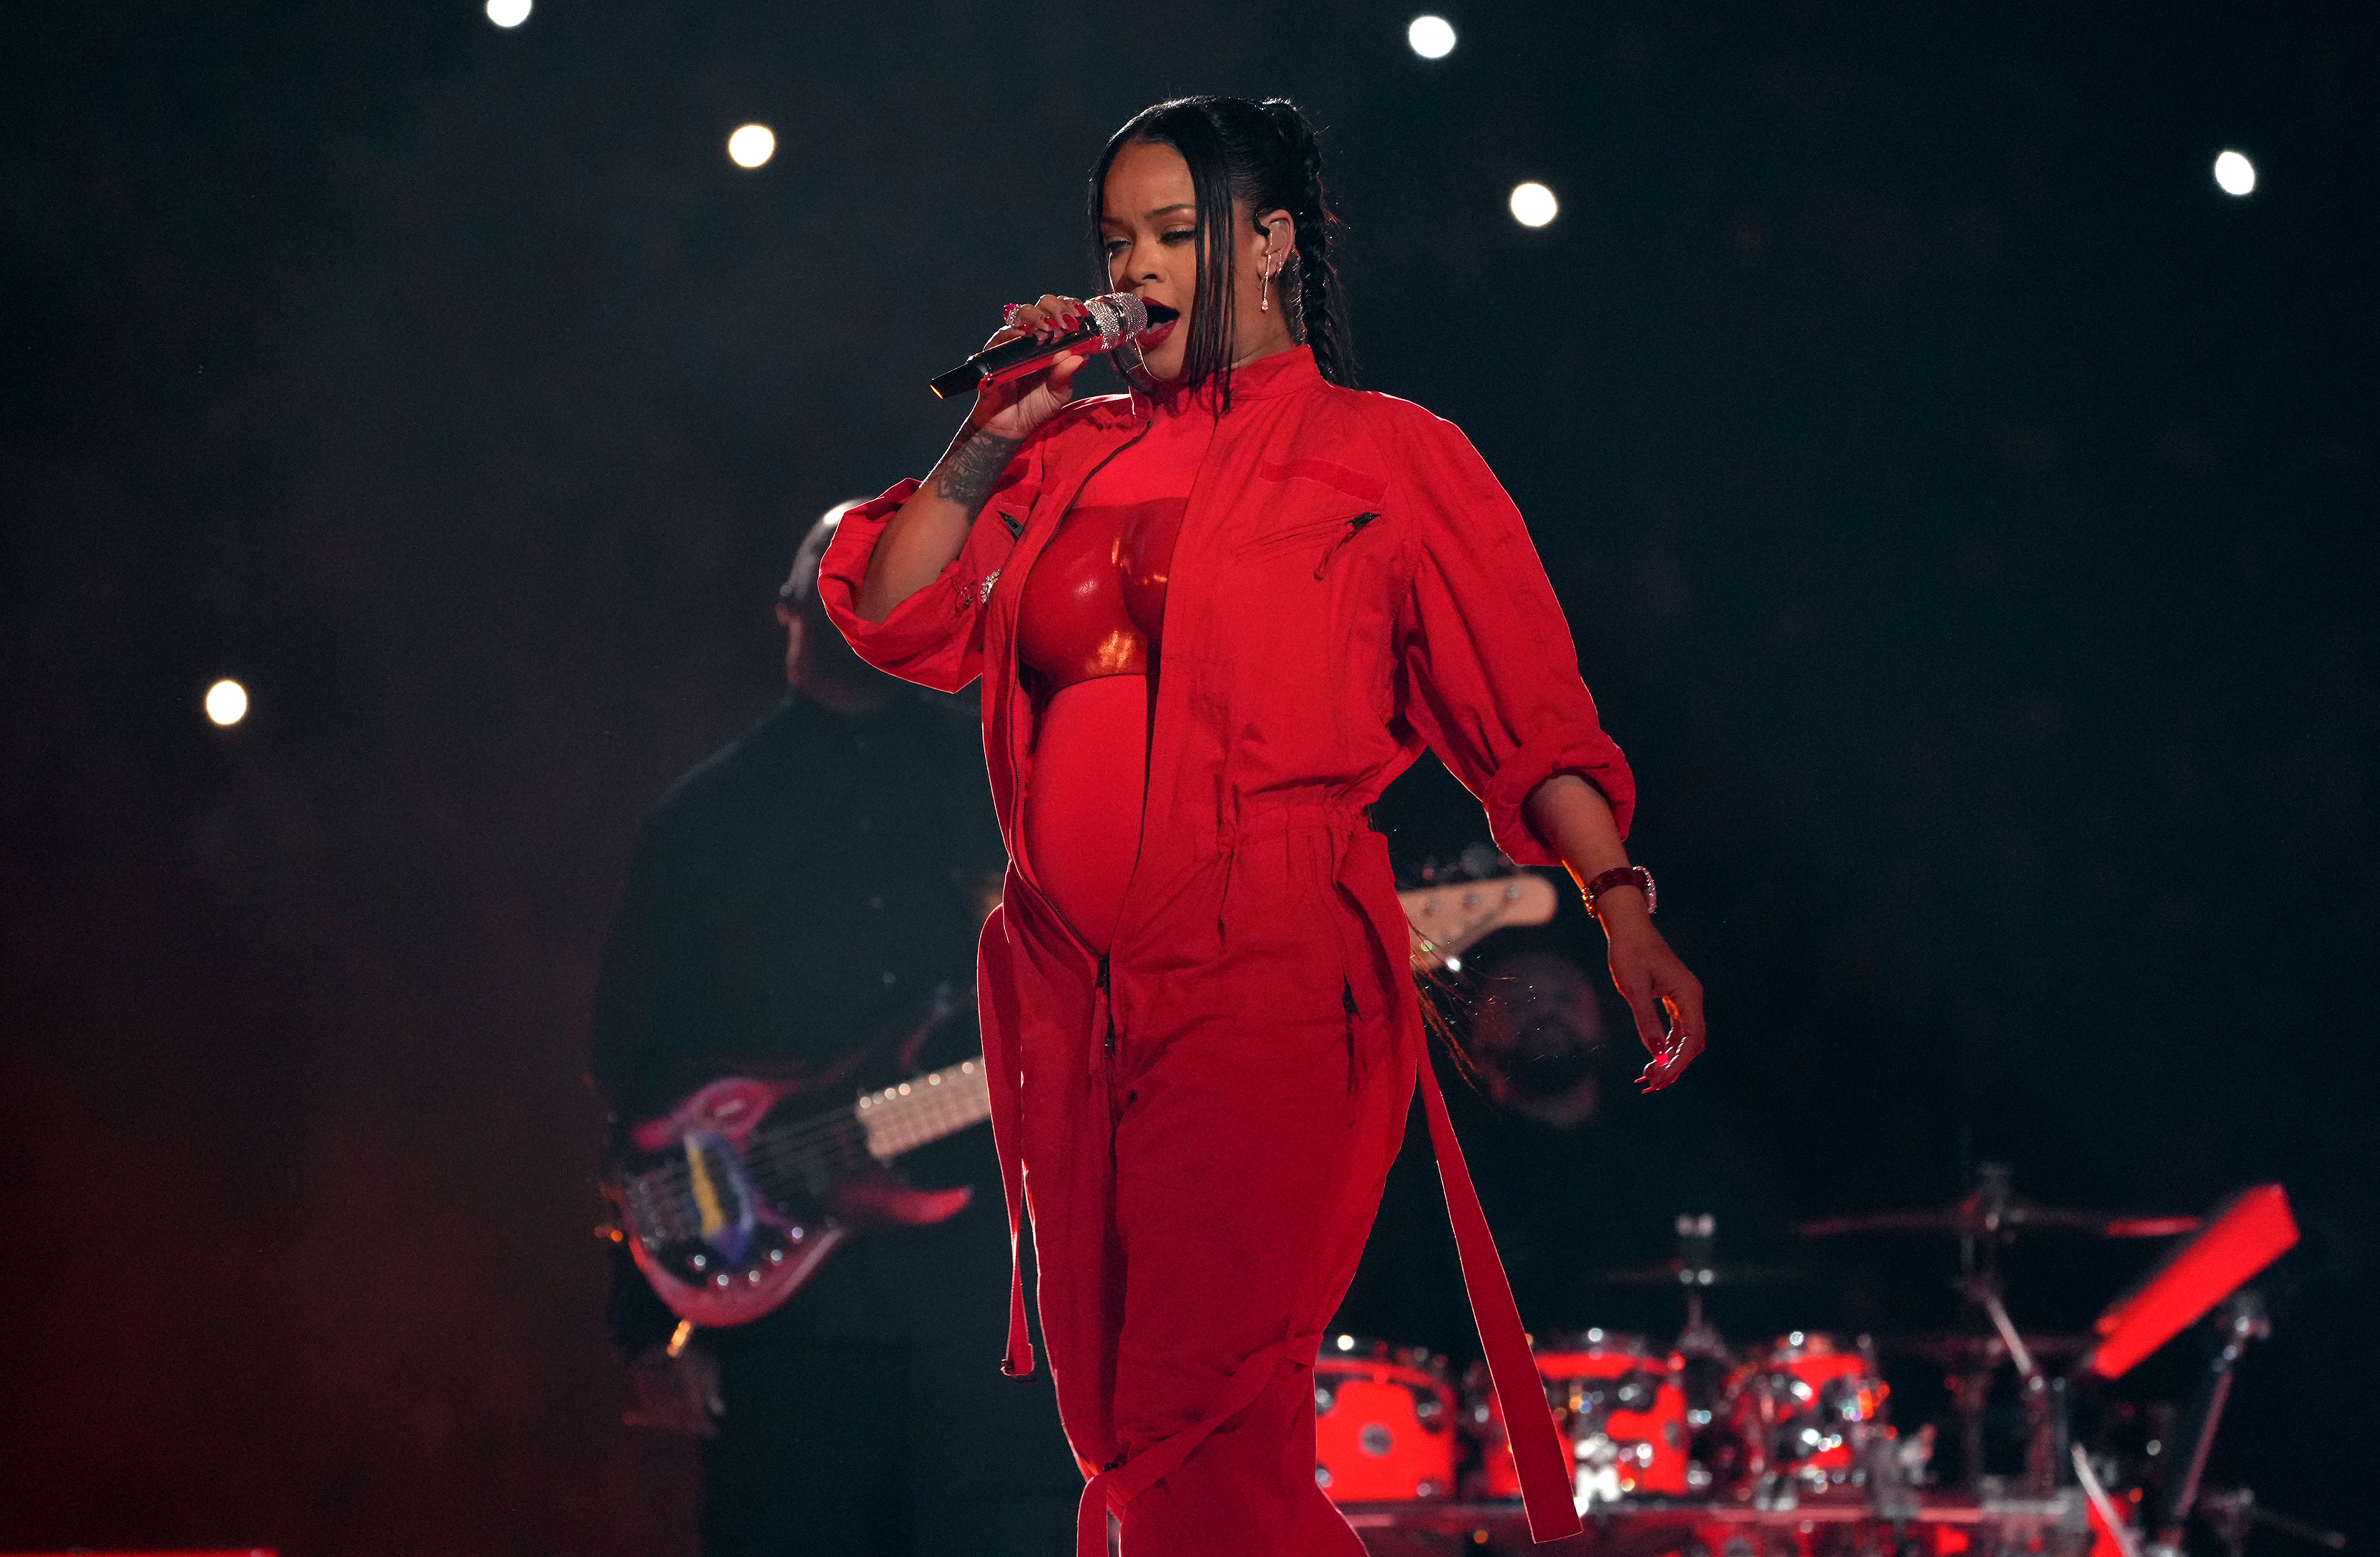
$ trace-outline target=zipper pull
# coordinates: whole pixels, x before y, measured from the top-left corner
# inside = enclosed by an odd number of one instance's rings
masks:
[[[1116,1050],[1116,1032],[1111,1006],[1108,1006],[1105,1029],[1103,1039],[1106,1053],[1111,1057]],[[1110,959],[1103,954],[1099,960],[1096,987],[1104,996],[1110,992]]]
[[[1368,525],[1379,517],[1376,513],[1366,513],[1354,517],[1347,522],[1346,532],[1324,553],[1312,576],[1318,582],[1324,579],[1328,569],[1340,550],[1358,535]]]

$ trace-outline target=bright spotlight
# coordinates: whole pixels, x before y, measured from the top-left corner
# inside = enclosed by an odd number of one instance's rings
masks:
[[[216,726],[228,727],[240,723],[248,712],[249,699],[244,687],[237,681],[225,679],[212,684],[205,696],[204,706],[207,716]]]
[[[730,157],[739,166],[749,169],[759,167],[770,161],[775,149],[775,137],[768,127],[758,124],[747,124],[734,131],[728,139],[727,147]]]
[[[1514,218],[1524,226],[1535,228],[1545,226],[1556,217],[1559,208],[1555,196],[1546,186],[1534,182],[1524,182],[1515,187],[1510,197],[1510,209]]]
[[[1456,45],[1456,33],[1445,18],[1432,15],[1416,17],[1410,24],[1407,34],[1409,45],[1417,55],[1427,59],[1444,58]]]
[[[2226,150],[2217,156],[2213,165],[2214,177],[2219,187],[2231,196],[2243,198],[2253,191],[2256,182],[2256,171],[2250,159],[2237,151]]]
[[[532,10],[532,0],[486,0],[485,10],[490,20],[499,27],[507,29],[516,28],[527,20]]]

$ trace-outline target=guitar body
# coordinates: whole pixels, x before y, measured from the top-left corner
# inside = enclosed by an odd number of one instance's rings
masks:
[[[634,1124],[611,1164],[604,1189],[619,1212],[620,1235],[654,1293],[683,1320],[715,1329],[747,1323],[773,1310],[810,1278],[830,1254],[868,1225],[925,1225],[955,1215],[971,1201],[971,1189],[918,1190],[899,1183],[887,1165],[894,1157],[981,1122],[990,1112],[986,1070],[979,1057],[865,1095],[854,1105],[807,1118],[790,1118],[789,1100],[801,1089],[788,1083],[727,1077],[686,1095],[670,1113]]]
[[[629,1249],[644,1277],[673,1312],[703,1327],[727,1327],[750,1322],[782,1305],[849,1235],[823,1203],[830,1186],[805,1184],[782,1170],[782,1153],[747,1154],[764,1121],[795,1089],[786,1084],[728,1077],[686,1096],[672,1113],[637,1124],[628,1131],[628,1150],[615,1165],[612,1195],[623,1214]]]

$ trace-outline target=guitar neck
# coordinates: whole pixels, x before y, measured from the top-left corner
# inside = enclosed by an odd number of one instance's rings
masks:
[[[1449,883],[1398,893],[1411,929],[1413,962],[1417,969],[1459,968],[1459,955],[1487,935],[1508,926],[1542,924],[1553,919],[1558,900],[1549,880],[1533,872],[1516,872],[1500,877]]]
[[[954,1133],[990,1116],[987,1064],[978,1057],[862,1096],[854,1113],[865,1132],[869,1154],[881,1162]]]

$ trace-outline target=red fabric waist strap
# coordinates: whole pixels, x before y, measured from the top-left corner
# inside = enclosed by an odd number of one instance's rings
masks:
[[[1002,1170],[1004,1204],[1012,1249],[1010,1311],[1002,1370],[1011,1377],[1027,1377],[1034,1371],[1036,1359],[1030,1338],[1022,1278],[1021,1244],[1026,1206],[1022,1177],[1023,1147],[1021,1077],[1013,989],[1007,981],[985,977],[982,971],[994,956],[1003,957],[1016,874],[1012,865],[1002,902],[985,920],[978,948],[978,988],[982,1005],[980,1018],[996,1153]]]
[[[1573,1501],[1572,1464],[1546,1401],[1543,1382],[1431,1064],[1425,1054],[1420,1068],[1420,1083],[1432,1144],[1449,1209],[1466,1289],[1497,1396],[1502,1407],[1533,1541],[1543,1543],[1580,1533],[1584,1527]]]

